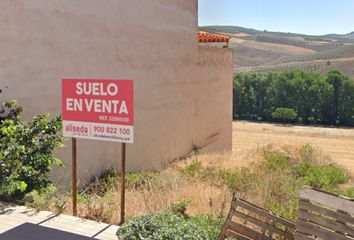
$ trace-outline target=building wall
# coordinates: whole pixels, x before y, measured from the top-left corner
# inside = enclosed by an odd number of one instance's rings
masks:
[[[232,55],[231,50],[201,47],[197,43],[197,0],[128,0],[0,0],[0,89],[4,89],[0,96],[0,100],[17,99],[25,109],[24,116],[29,119],[36,114],[48,112],[55,116],[61,112],[61,78],[134,79],[135,91],[135,144],[127,146],[127,169],[131,171],[158,168],[171,161],[190,152],[194,144],[203,145],[211,151],[231,151],[232,113]],[[78,153],[79,177],[83,181],[105,169],[119,166],[120,145],[116,143],[82,140],[78,140]],[[53,174],[54,181],[61,181],[65,182],[70,180],[70,142],[68,139],[66,148],[59,151],[57,155],[67,163],[65,168],[55,170]]]

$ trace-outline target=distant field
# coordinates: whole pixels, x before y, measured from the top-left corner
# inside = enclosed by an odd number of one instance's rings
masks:
[[[264,65],[252,67],[243,67],[235,68],[235,72],[254,72],[267,71],[276,72],[290,70],[317,71],[315,72],[326,73],[333,69],[337,69],[353,78],[354,80],[354,57],[349,58],[338,59],[324,60],[318,60],[299,62],[294,62],[277,64],[269,65]]]
[[[276,147],[282,145],[299,145],[309,143],[319,149],[323,154],[328,156],[331,160],[343,167],[354,177],[354,129],[316,127],[296,126],[285,126],[273,124],[261,123],[254,123],[239,121],[234,123],[233,128],[233,160],[237,163],[247,163],[255,160],[253,153],[267,145],[272,144]]]
[[[328,60],[341,58],[345,58],[354,57],[354,44],[347,44],[338,47],[332,48],[327,49],[315,52],[314,54],[307,54],[300,56],[294,56],[283,60],[282,62],[306,61],[321,60]]]
[[[354,32],[341,35],[334,35],[332,34],[320,36],[312,36],[301,34],[262,31],[234,26],[209,26],[200,28],[205,31],[216,32],[229,35],[232,38],[230,42],[230,48],[234,49],[234,64],[235,72],[252,71],[280,71],[297,69],[309,71],[326,72],[332,69],[338,69],[349,75],[354,79]]]
[[[350,60],[344,61],[331,61],[331,65],[329,66],[326,65],[325,67],[318,70],[318,72],[323,73],[325,73],[332,69],[337,69],[347,74],[347,75],[351,76],[352,79],[354,79],[354,59]]]
[[[289,45],[261,42],[251,41],[237,38],[233,38],[230,43],[230,47],[235,50],[234,60],[235,72],[264,71],[281,71],[298,69],[308,71],[316,71],[321,73],[325,73],[332,69],[337,69],[354,78],[354,45],[346,45],[319,51],[315,51],[310,49]]]
[[[230,42],[230,47],[235,49],[235,53],[234,62],[236,67],[247,67],[267,65],[280,61],[285,58],[289,59],[293,57],[316,53],[315,51],[308,49],[294,46],[278,44],[261,42],[251,41],[238,38],[233,38]]]

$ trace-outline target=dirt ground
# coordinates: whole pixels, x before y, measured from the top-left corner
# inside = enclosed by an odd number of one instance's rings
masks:
[[[333,161],[342,166],[354,177],[354,128],[342,128],[295,126],[286,126],[274,124],[262,123],[254,123],[242,121],[238,121],[233,123],[233,161],[240,165],[252,161],[252,152],[253,152],[262,147],[270,144],[277,145],[301,145],[309,143],[319,149]]]

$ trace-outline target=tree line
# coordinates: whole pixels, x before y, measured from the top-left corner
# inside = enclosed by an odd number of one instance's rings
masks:
[[[279,113],[292,111],[294,112],[292,121],[303,124],[317,124],[347,126],[354,126],[354,81],[344,74],[337,70],[333,70],[324,75],[314,72],[308,72],[297,70],[276,73],[273,72],[243,73],[236,74],[233,81],[233,109],[234,119],[252,120],[261,121],[280,121]]]

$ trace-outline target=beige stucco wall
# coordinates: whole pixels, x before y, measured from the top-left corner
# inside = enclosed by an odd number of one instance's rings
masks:
[[[204,145],[211,151],[231,150],[232,118],[231,109],[232,97],[232,50],[203,47],[199,47],[196,40],[197,26],[197,0],[65,0],[0,0],[0,88],[3,92],[0,96],[1,101],[11,98],[18,99],[25,110],[24,117],[29,118],[36,114],[47,112],[55,115],[61,112],[61,78],[94,78],[133,79],[135,87],[135,144],[127,146],[127,167],[129,171],[156,168],[191,151],[193,144]],[[120,149],[118,143],[78,140],[79,177],[82,181],[107,168],[119,166]],[[56,170],[53,175],[54,181],[70,181],[70,141],[66,141],[67,147],[57,154],[67,163],[64,169]]]

